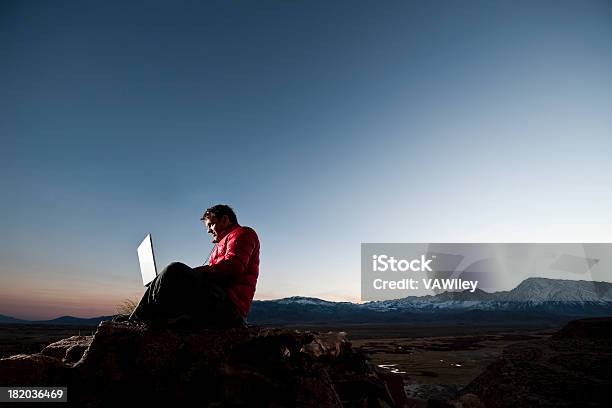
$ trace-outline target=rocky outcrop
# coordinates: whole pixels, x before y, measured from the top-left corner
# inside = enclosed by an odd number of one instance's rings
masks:
[[[547,340],[530,341],[506,347],[501,358],[492,364],[479,376],[465,388],[463,392],[476,394],[488,408],[507,407],[597,407],[609,406],[609,391],[612,386],[612,318],[597,318],[572,321]]]
[[[74,336],[58,341],[49,345],[42,350],[40,354],[56,358],[67,364],[73,364],[79,361],[84,353],[91,344],[94,336]]]
[[[0,360],[0,385],[46,385],[67,386],[69,406],[101,407],[134,403],[139,405],[168,403],[173,406],[254,407],[384,407],[403,406],[406,402],[393,386],[391,392],[387,384],[368,363],[363,355],[353,350],[344,333],[320,333],[268,328],[246,328],[219,330],[152,330],[148,326],[129,323],[101,322],[94,336],[74,336],[49,345],[38,354],[14,356]]]

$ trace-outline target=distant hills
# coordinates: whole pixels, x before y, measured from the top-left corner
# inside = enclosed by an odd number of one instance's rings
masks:
[[[296,296],[282,299],[253,302],[248,322],[256,324],[365,324],[369,323],[392,324],[466,324],[477,323],[504,324],[510,322],[543,321],[547,322],[568,320],[573,318],[612,315],[612,283],[606,282],[578,281],[542,278],[528,278],[512,290],[490,293],[478,289],[474,292],[446,292],[439,294],[357,304],[346,302],[334,302],[313,298]],[[104,316],[86,319],[69,316],[64,316],[53,320],[35,321],[22,320],[0,314],[0,324],[98,325],[101,320],[110,320],[113,316]]]
[[[22,323],[27,321],[19,319],[14,318],[9,316],[1,315],[0,316],[0,324],[1,324]]]
[[[111,320],[114,316],[103,316],[91,318],[82,318],[70,316],[64,316],[49,320],[27,320],[19,319],[4,315],[0,315],[0,324],[30,324],[53,325],[72,325],[93,326],[97,326],[102,320]]]

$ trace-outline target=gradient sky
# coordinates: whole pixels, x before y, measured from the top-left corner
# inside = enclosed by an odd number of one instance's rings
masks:
[[[352,301],[360,299],[360,242],[610,242],[612,237],[612,7],[611,1],[255,1],[205,1],[3,2],[0,6],[0,155],[3,165],[0,189],[0,314],[31,319],[112,314],[120,301],[143,294],[135,248],[147,233],[152,233],[159,267],[176,260],[200,265],[213,247],[198,218],[211,204],[228,203],[235,208],[240,223],[257,229],[261,242],[261,272],[256,299],[301,295]]]

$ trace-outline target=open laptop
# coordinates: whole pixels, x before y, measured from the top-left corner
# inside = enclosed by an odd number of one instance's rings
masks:
[[[151,234],[148,234],[141,243],[138,247],[137,251],[139,260],[142,277],[144,286],[148,286],[151,282],[157,275],[157,270],[154,255]]]

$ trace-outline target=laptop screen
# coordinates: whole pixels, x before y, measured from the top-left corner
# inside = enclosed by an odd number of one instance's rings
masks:
[[[146,286],[157,276],[157,273],[154,256],[151,236],[149,233],[144,239],[137,249],[141,272],[143,281],[143,285]]]

